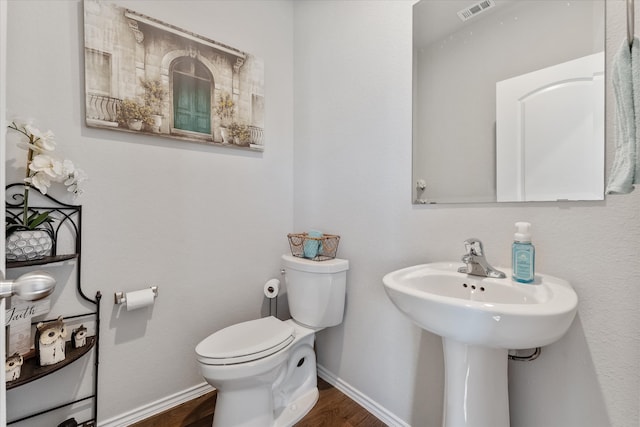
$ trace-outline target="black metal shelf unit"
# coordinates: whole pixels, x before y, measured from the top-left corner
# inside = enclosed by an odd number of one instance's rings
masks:
[[[65,360],[49,367],[41,367],[36,364],[35,358],[24,361],[21,377],[16,380],[7,383],[8,390],[18,387],[46,376],[61,369],[94,350],[93,394],[13,420],[8,421],[7,425],[18,423],[83,401],[92,400],[93,406],[93,418],[79,424],[84,426],[97,425],[100,318],[100,310],[101,292],[97,291],[94,298],[88,297],[82,289],[81,274],[81,246],[82,206],[66,204],[48,195],[42,195],[37,189],[30,189],[28,195],[28,213],[49,211],[53,221],[42,224],[46,232],[51,235],[53,241],[51,255],[38,260],[16,261],[8,261],[5,266],[9,269],[44,265],[67,261],[75,261],[76,279],[76,290],[79,297],[95,308],[91,311],[67,315],[64,319],[70,319],[86,317],[95,319],[95,333],[94,337],[88,337],[86,346],[79,349],[71,349],[67,342],[68,355]],[[25,194],[25,185],[20,182],[6,186],[6,212],[7,218],[20,218],[24,214]],[[59,254],[59,249],[60,238],[62,234],[71,236],[69,240],[71,248],[63,254]],[[49,322],[55,319],[50,319],[43,322]]]

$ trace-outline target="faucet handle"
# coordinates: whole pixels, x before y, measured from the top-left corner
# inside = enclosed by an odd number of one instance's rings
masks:
[[[465,247],[467,254],[472,255],[479,256],[483,256],[483,245],[481,241],[479,239],[475,238],[469,238],[464,241]]]

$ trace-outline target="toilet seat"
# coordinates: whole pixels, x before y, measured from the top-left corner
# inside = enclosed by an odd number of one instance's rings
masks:
[[[198,360],[202,363],[210,365],[227,365],[244,363],[260,359],[276,353],[290,344],[295,339],[295,330],[291,325],[271,316],[263,318],[244,322],[229,326],[212,334],[197,345],[196,352]]]

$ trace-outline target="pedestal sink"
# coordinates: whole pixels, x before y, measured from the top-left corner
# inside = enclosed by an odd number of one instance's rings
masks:
[[[464,274],[457,271],[462,264],[442,262],[414,266],[391,272],[383,277],[384,287],[391,301],[418,326],[442,337],[445,363],[445,401],[443,427],[509,427],[507,367],[509,349],[524,349],[544,346],[555,342],[565,334],[575,317],[578,299],[576,293],[567,281],[544,274],[536,274],[534,283],[522,284],[511,280],[511,269],[499,268],[507,274],[506,279],[489,278]]]

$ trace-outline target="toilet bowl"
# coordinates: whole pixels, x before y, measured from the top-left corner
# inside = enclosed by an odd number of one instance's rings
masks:
[[[316,361],[314,348],[315,331],[341,323],[343,318],[348,261],[337,259],[319,262],[283,255],[282,260],[290,310],[293,318],[283,321],[271,316],[235,324],[214,333],[199,343],[195,350],[203,377],[217,390],[213,427],[289,427],[305,416],[318,400]]]

